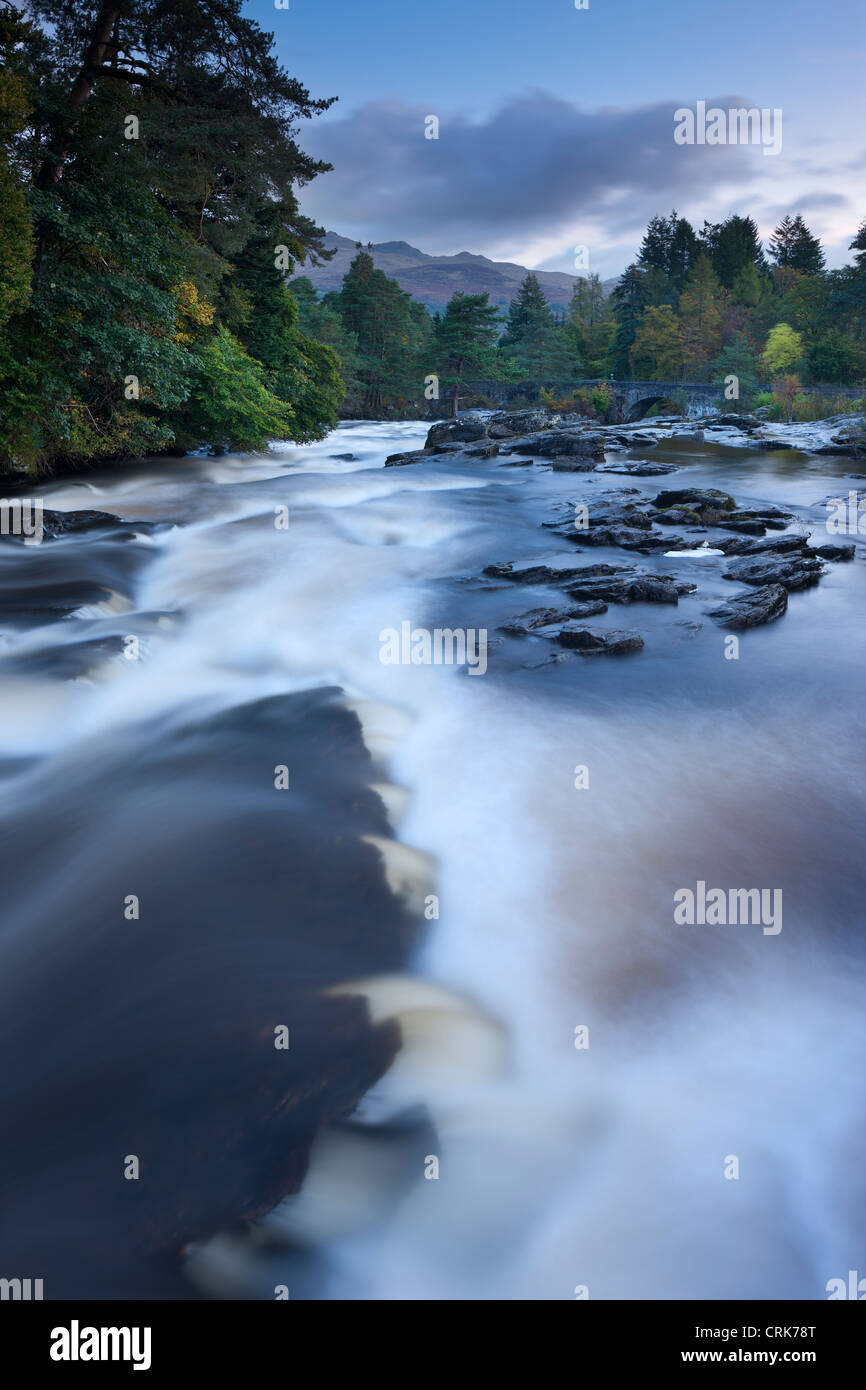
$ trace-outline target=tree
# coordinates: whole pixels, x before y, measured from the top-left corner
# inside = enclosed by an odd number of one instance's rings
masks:
[[[825,383],[852,384],[862,379],[866,370],[866,353],[850,334],[846,334],[834,329],[830,329],[809,346],[806,356],[809,373],[813,381]]]
[[[566,340],[559,332],[555,317],[535,275],[529,272],[521,283],[517,295],[510,303],[505,330],[500,345],[502,353],[513,358],[519,377],[528,380],[555,379],[574,374]]]
[[[751,392],[758,383],[758,363],[751,344],[745,332],[737,332],[729,344],[722,348],[712,365],[712,382],[717,385],[727,385],[727,379],[731,376],[736,377],[737,394],[730,399],[738,400]]]
[[[780,377],[790,373],[803,354],[802,337],[789,324],[779,323],[770,332],[760,361],[765,372],[772,377]]]
[[[30,1],[36,24],[19,32],[13,47],[37,78],[30,94],[30,115],[11,135],[9,165],[29,207],[33,230],[30,304],[12,314],[8,328],[18,347],[14,361],[0,360],[0,440],[6,466],[41,468],[170,447],[208,422],[215,439],[265,443],[265,428],[295,429],[299,438],[320,437],[332,424],[339,391],[334,359],[290,324],[292,305],[284,297],[277,251],[294,261],[324,255],[322,231],[299,212],[294,189],[328,167],[302,154],[295,140],[297,122],[327,109],[281,68],[271,53],[272,39],[242,14],[241,0],[108,0]],[[282,315],[281,360],[264,364],[247,350],[255,339],[267,337],[266,318],[277,304]],[[203,370],[213,370],[215,387],[208,400],[201,379]],[[224,383],[236,372],[235,393]]]
[[[633,263],[625,271],[612,292],[611,303],[616,325],[616,335],[613,347],[614,371],[619,377],[627,377],[631,369],[631,352],[643,314],[650,302],[647,284],[647,273]]]
[[[684,373],[690,379],[703,380],[713,359],[719,351],[721,314],[719,281],[707,255],[702,255],[697,261],[680,298],[680,333]]]
[[[605,297],[600,279],[595,273],[586,278],[579,278],[574,285],[571,301],[566,312],[563,334],[572,351],[572,369],[579,367],[589,377],[607,376],[610,370],[611,349],[617,332],[610,301]]]
[[[452,415],[456,418],[459,412],[459,398],[465,383],[493,375],[496,358],[496,343],[500,318],[495,308],[489,305],[487,293],[475,295],[458,292],[451,298],[437,328],[435,345],[436,361],[440,383],[451,389]]]
[[[358,358],[358,374],[364,391],[363,406],[365,413],[374,412],[416,399],[421,395],[424,372],[420,357],[422,346],[429,338],[429,317],[423,306],[413,307],[410,295],[374,265],[371,254],[361,250],[353,261],[344,279],[337,303],[344,328],[356,338]]]
[[[740,280],[741,285],[754,283],[752,276],[759,282],[761,276],[766,276],[767,268],[757,226],[753,219],[734,214],[718,224],[704,223],[701,239],[720,283],[724,288],[732,290],[738,278],[747,275],[747,280]]]
[[[637,264],[641,270],[662,272],[667,287],[674,297],[681,291],[692,268],[700,248],[698,239],[690,223],[673,210],[669,217],[655,216],[650,220],[638,253]]]
[[[682,371],[682,354],[679,323],[671,306],[648,307],[642,317],[629,354],[633,376],[637,379],[669,381],[679,377]]]
[[[819,240],[812,235],[800,214],[793,217],[786,215],[774,232],[769,243],[769,253],[776,266],[788,267],[809,275],[821,274],[825,268],[825,256]]]

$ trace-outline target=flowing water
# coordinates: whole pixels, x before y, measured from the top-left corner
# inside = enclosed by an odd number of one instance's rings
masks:
[[[300,1298],[826,1297],[826,1281],[866,1267],[862,885],[864,604],[863,537],[854,563],[829,565],[820,586],[793,596],[781,621],[740,635],[738,659],[726,656],[725,633],[705,612],[736,590],[713,555],[639,558],[641,566],[698,583],[677,605],[612,606],[599,625],[639,629],[646,648],[628,657],[556,660],[544,637],[505,638],[499,624],[557,595],[483,577],[491,562],[575,553],[542,525],[568,504],[618,487],[721,486],[743,504],[778,503],[823,541],[827,498],[848,495],[851,461],[696,445],[661,445],[652,455],[683,466],[667,479],[564,474],[500,459],[384,468],[385,455],[422,445],[426,425],[356,423],[312,447],[276,446],[269,455],[153,461],[46,487],[47,508],[116,512],[128,528],[2,548],[0,812],[6,854],[3,978],[11,1000],[29,996],[52,1057],[35,1066],[13,1033],[18,1099],[51,1070],[54,1124],[39,1120],[47,1183],[64,1170],[63,1145],[92,973],[76,978],[76,953],[109,898],[95,962],[131,927],[115,905],[141,895],[141,933],[203,921],[220,941],[212,965],[223,981],[261,953],[259,922],[279,920],[300,944],[284,963],[267,948],[267,988],[292,991],[301,977],[333,988],[362,978],[374,1018],[399,1018],[405,1048],[350,1123],[331,1127],[317,1139],[307,1184],[247,1235],[227,1235],[192,1253],[195,1287],[271,1298],[278,1282]],[[313,941],[301,882],[321,836],[333,847],[355,753],[328,754],[297,791],[274,791],[275,766],[302,764],[312,733],[284,699],[335,687],[361,721],[372,770],[357,776],[380,793],[389,821],[365,810],[391,886],[422,928],[415,935],[359,881],[323,875],[321,921],[340,920],[332,939]],[[702,880],[710,887],[782,890],[782,927],[676,924],[673,894]],[[380,632],[411,627],[488,630],[487,671],[382,662]],[[153,1047],[122,1085],[170,1113],[183,1099],[164,1079],[172,1056]],[[279,806],[298,795],[311,843],[281,848]],[[122,979],[141,973],[140,992],[169,989],[144,936]],[[19,1174],[18,1196],[28,1218],[14,1248],[25,1256],[41,1198]],[[111,974],[99,982],[102,1038],[124,1033],[126,1013],[105,1012]],[[583,559],[618,564],[638,558],[602,548]],[[50,991],[39,972],[54,960]],[[135,1140],[116,1135],[121,1158]]]

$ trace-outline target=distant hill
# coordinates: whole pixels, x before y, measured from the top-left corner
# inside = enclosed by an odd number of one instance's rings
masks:
[[[389,241],[364,247],[372,256],[376,267],[395,280],[416,299],[425,303],[431,311],[442,310],[456,291],[476,294],[487,292],[493,305],[506,309],[528,269],[518,264],[496,261],[464,251],[452,256],[432,256],[404,241]],[[330,262],[318,267],[302,267],[298,273],[309,278],[321,292],[338,289],[358,249],[358,243],[329,230],[323,242],[329,248],[336,248],[336,254]],[[577,276],[557,271],[536,271],[537,278],[549,302],[559,311],[568,305]],[[610,293],[619,276],[603,282],[605,293]]]

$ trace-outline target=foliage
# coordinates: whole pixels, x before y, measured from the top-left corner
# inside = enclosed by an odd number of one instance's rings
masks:
[[[322,252],[321,231],[298,212],[295,189],[325,168],[297,148],[296,124],[327,108],[280,68],[271,51],[272,39],[242,13],[241,0],[116,0],[111,4],[30,0],[27,12],[8,10],[0,25],[4,69],[0,82],[0,120],[6,153],[0,167],[3,246],[0,262],[0,412],[4,467],[39,471],[193,443],[261,447],[274,434],[297,439],[320,438],[334,422],[342,392],[336,356],[304,333],[285,283],[285,267]]]

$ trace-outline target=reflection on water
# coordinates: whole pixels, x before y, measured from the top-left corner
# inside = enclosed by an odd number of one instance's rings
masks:
[[[491,561],[560,557],[567,546],[541,525],[559,504],[627,486],[653,497],[659,480],[559,474],[497,461],[382,468],[385,456],[423,443],[424,426],[355,424],[313,447],[282,446],[269,457],[156,461],[46,488],[46,507],[114,511],[143,529],[2,549],[0,803],[7,870],[2,944],[7,1043],[19,1062],[3,1094],[23,1138],[9,1160],[18,1213],[13,1248],[19,1264],[35,1249],[63,1270],[84,1237],[63,1204],[95,1149],[124,1157],[195,1110],[195,1158],[160,1173],[162,1231],[181,1181],[199,1233],[226,1230],[190,1262],[197,1290],[268,1297],[284,1282],[294,1297],[568,1299],[584,1286],[592,1297],[823,1297],[826,1282],[855,1267],[864,1247],[861,813],[864,552],[791,600],[783,620],[741,636],[739,660],[725,660],[724,633],[705,613],[735,591],[713,554],[640,557],[641,566],[699,584],[679,605],[613,606],[597,623],[638,628],[646,647],[634,658],[551,662],[544,638],[500,639],[498,625],[556,594],[480,578]],[[824,498],[847,493],[846,462],[707,447],[656,454],[685,468],[664,483],[722,487],[742,502],[785,505],[813,532],[824,528]],[[336,1097],[303,1128],[276,1131],[244,1097],[257,1073],[241,1022],[291,1010],[299,1021],[296,1088],[308,1085],[313,1057]],[[469,680],[449,666],[383,666],[378,634],[405,621],[424,627],[486,627],[492,636],[485,679]],[[305,1187],[247,1233],[230,1230],[255,1149],[309,1137],[323,1118]],[[770,937],[757,925],[675,926],[673,894],[695,884],[783,890],[784,930]],[[396,1018],[405,1048],[347,1126],[338,1104],[381,1073]],[[207,1156],[228,1134],[241,1156],[223,1188]],[[140,941],[131,945],[121,906],[129,894],[141,896]],[[95,1202],[109,1260],[118,1205]],[[295,779],[285,802],[274,788],[274,767],[288,765]],[[116,1108],[90,1118],[78,1086]],[[55,1142],[58,1120],[74,1137],[66,1164]],[[155,1034],[112,1043],[137,1018]],[[350,1086],[342,1069],[347,1044],[358,1062]],[[622,564],[623,552],[600,549],[590,559]]]

